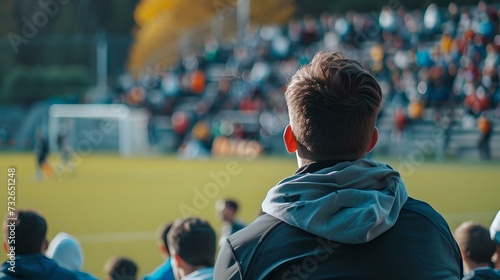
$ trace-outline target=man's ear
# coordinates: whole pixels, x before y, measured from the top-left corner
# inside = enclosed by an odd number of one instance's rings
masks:
[[[174,257],[176,261],[177,265],[177,267],[181,268],[184,267],[185,263],[183,259],[181,258],[179,254],[175,253],[172,257]]]
[[[166,246],[163,244],[159,244],[161,245],[158,245],[160,251],[163,255],[168,257],[170,256]]]
[[[377,143],[379,137],[379,133],[377,127],[375,127],[369,143],[367,147],[366,153],[367,153],[371,152]]]
[[[466,250],[468,251],[464,251],[460,250],[462,258],[464,261],[468,261],[470,260],[469,255],[470,257],[470,251]]]
[[[295,153],[297,150],[297,144],[295,136],[290,125],[291,124],[288,124],[285,129],[283,137],[284,142],[286,149],[288,153]]]
[[[49,240],[45,239],[42,245],[42,248],[41,249],[43,254],[45,254],[46,251],[48,247],[48,241]]]

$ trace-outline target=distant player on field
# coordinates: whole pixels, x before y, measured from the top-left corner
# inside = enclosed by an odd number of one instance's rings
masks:
[[[36,159],[37,161],[36,178],[39,182],[44,177],[50,178],[53,177],[53,171],[50,165],[47,160],[49,153],[49,148],[48,143],[44,136],[40,133],[37,133],[36,138],[35,149]]]
[[[227,238],[231,235],[244,228],[246,225],[236,219],[236,214],[239,208],[238,204],[235,200],[229,199],[225,199],[217,201],[216,206],[218,214],[220,218],[223,222],[221,234],[219,241],[219,246],[222,246],[225,242]]]
[[[68,135],[68,130],[66,126],[64,126],[66,125],[62,126],[58,134],[57,139],[57,143],[60,155],[60,157],[59,162],[57,166],[61,166],[64,168],[64,172],[73,173],[74,169],[74,168],[71,162],[72,155],[71,150],[71,148],[69,144]]]

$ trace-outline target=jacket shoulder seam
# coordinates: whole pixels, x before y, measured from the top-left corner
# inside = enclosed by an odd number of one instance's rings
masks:
[[[240,276],[240,279],[243,279],[242,274],[243,269],[242,268],[241,264],[238,258],[235,253],[235,250],[229,238],[227,238],[226,241],[229,247],[229,251],[231,252],[232,257],[235,261],[238,267],[238,271]]]
[[[270,216],[274,219],[276,219],[276,220],[262,235],[256,245],[251,255],[250,262],[248,263],[248,267],[251,267],[251,265],[254,259],[255,252],[257,252],[261,246],[261,243],[262,245],[264,239],[268,236],[270,232],[276,228],[276,227],[282,223],[284,222],[268,214],[265,214]],[[246,275],[246,271],[245,270],[242,274],[242,275]]]
[[[423,211],[419,211],[412,208],[414,207],[410,207],[406,208],[406,206],[404,209],[411,212],[423,217],[427,220],[439,231],[441,235],[445,237],[451,247],[454,248],[456,244],[454,239],[452,239],[451,232],[445,232],[442,228],[442,226],[440,226],[428,215],[422,212],[425,212]],[[416,200],[413,200],[421,203],[432,210],[435,211],[430,205],[424,202]],[[444,220],[444,219],[440,214],[436,212],[435,214],[437,214],[439,218]],[[446,224],[448,227],[447,223]]]

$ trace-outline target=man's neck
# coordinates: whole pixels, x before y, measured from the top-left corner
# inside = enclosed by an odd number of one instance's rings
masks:
[[[474,270],[480,268],[486,268],[490,266],[490,264],[488,263],[477,263],[470,261],[464,263],[464,268],[467,274],[471,273]]]
[[[500,246],[498,245],[497,244],[496,256],[495,267],[496,269],[500,269]]]
[[[190,268],[185,270],[185,275],[182,276],[184,277],[194,272],[202,269],[207,268],[207,266],[190,266]]]
[[[313,159],[309,159],[303,158],[297,155],[297,159],[298,167],[300,168],[306,165],[308,165],[314,162],[338,162],[336,163],[347,161],[354,161],[361,158],[363,158],[366,156],[347,156],[335,158],[331,158]]]
[[[303,166],[307,165],[313,162],[312,160],[302,158],[298,156],[297,155],[297,160],[298,166],[299,168]]]

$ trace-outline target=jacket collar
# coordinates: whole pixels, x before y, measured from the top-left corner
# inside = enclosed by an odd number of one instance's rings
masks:
[[[330,160],[318,161],[312,162],[299,168],[295,173],[296,174],[301,174],[312,173],[316,172],[325,168],[334,166],[339,163],[344,162],[351,161],[355,161],[355,159],[350,159],[348,160]]]

